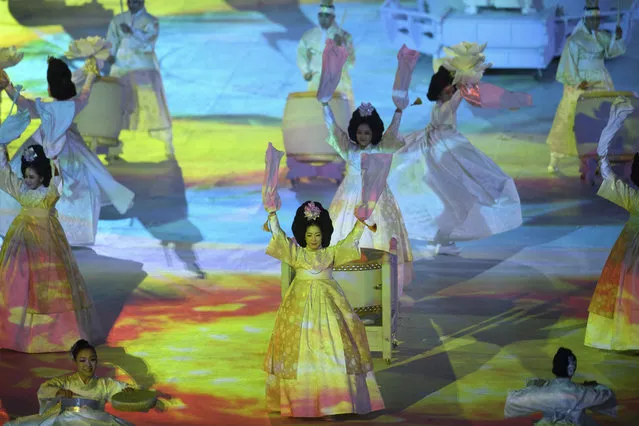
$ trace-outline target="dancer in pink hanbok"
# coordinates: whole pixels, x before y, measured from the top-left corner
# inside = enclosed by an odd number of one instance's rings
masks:
[[[55,143],[62,146],[59,159],[66,186],[57,205],[59,218],[70,244],[74,246],[92,245],[95,240],[100,212],[102,205],[112,204],[122,215],[132,206],[134,193],[116,181],[95,154],[91,152],[84,142],[74,122],[75,118],[88,103],[91,87],[98,73],[97,65],[95,59],[90,59],[85,63],[87,80],[80,94],[76,97],[76,90],[71,78],[71,72],[65,62],[51,57],[48,62],[47,78],[51,97],[56,99],[52,102],[44,102],[40,99],[32,100],[19,95],[16,102],[20,109],[29,111],[32,117],[40,119],[42,110],[50,116],[49,122],[54,126]],[[19,204],[5,192],[0,192],[0,234],[5,236],[13,220],[21,210]],[[40,127],[16,152],[10,166],[16,174],[20,172],[20,160],[26,149],[33,144],[42,145],[44,128]],[[8,84],[5,90],[12,99],[17,93],[12,84]]]
[[[513,229],[521,225],[522,221],[520,199],[513,179],[488,157],[472,145],[456,128],[456,113],[463,99],[475,106],[510,108],[531,105],[531,95],[509,92],[497,87],[479,82],[484,70],[491,65],[484,63],[481,52],[485,46],[466,43],[449,49],[453,54],[431,79],[428,95],[428,99],[435,102],[431,114],[431,121],[425,129],[404,135],[404,146],[396,155],[396,168],[392,173],[389,183],[400,205],[410,238],[425,241],[435,246],[438,254],[457,255],[460,251],[454,242],[483,238]]]

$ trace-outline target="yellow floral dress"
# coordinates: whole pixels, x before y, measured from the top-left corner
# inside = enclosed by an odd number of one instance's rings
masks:
[[[597,194],[630,212],[631,216],[612,249],[602,271],[589,307],[589,312],[584,345],[611,350],[639,350],[639,192],[615,176],[611,175],[604,180]]]
[[[272,237],[266,253],[292,266],[295,270],[295,277],[279,308],[264,367],[268,375],[266,386],[267,405],[269,409],[290,417],[318,417],[350,413],[365,414],[385,407],[373,373],[373,365],[364,325],[352,308],[338,284],[332,277],[332,268],[360,258],[359,239],[365,227],[359,220],[349,235],[335,245],[315,251],[300,247],[280,229],[277,218],[274,214],[269,220]]]
[[[104,411],[105,403],[110,400],[116,394],[131,386],[111,378],[101,377],[93,377],[85,383],[77,373],[71,374],[50,379],[43,383],[38,390],[38,399],[40,406],[40,414],[20,418],[7,424],[6,426],[19,426],[63,425],[86,426],[132,426],[132,423],[120,419]],[[86,406],[65,409],[55,394],[62,389],[71,391],[79,398],[95,401],[91,408]]]
[[[54,176],[48,188],[43,186],[31,191],[12,171],[6,160],[6,155],[0,151],[0,188],[20,203],[21,209],[9,228],[0,253],[0,348],[29,353],[66,352],[79,338],[90,340],[98,336],[99,331],[98,320],[85,283],[57,216],[55,205],[60,197],[56,182],[58,178]]]

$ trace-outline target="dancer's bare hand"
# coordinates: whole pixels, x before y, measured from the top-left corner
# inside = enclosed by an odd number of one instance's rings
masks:
[[[304,76],[305,81],[309,81],[313,78],[313,74],[315,73],[308,71],[310,72],[305,73]]]
[[[338,34],[336,34],[333,39],[336,45],[338,46],[342,46],[344,42],[344,38],[342,35]]]
[[[589,83],[587,81],[583,81],[579,84],[578,89],[583,90],[585,90],[589,88]]]

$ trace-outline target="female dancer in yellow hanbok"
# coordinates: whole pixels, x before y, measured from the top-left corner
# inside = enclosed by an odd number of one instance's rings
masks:
[[[631,186],[615,175],[609,163],[608,154],[610,142],[627,117],[633,110],[632,104],[619,97],[612,105],[609,121],[599,140],[598,153],[600,157],[600,171],[604,180],[597,194],[627,210],[631,215],[612,249],[602,271],[589,307],[589,313],[585,337],[585,345],[601,349],[614,350],[639,350],[639,193],[636,188]],[[635,186],[639,184],[639,154],[633,159],[631,180]]]
[[[0,152],[0,188],[20,203],[22,209],[12,223],[3,242],[0,254],[0,348],[30,353],[64,352],[79,338],[99,338],[98,320],[89,293],[57,216],[55,207],[63,187],[59,166],[47,159],[43,146],[33,145],[26,149],[22,157],[22,179],[15,175],[8,163],[6,144]]]
[[[105,403],[118,393],[124,391],[134,391],[131,385],[106,377],[96,377],[95,373],[98,360],[95,348],[84,340],[79,340],[72,346],[71,353],[77,369],[75,373],[49,379],[40,386],[37,394],[40,407],[40,413],[36,415],[20,418],[5,425],[10,426],[70,425],[77,426],[128,426],[133,424],[116,417],[104,411]]]
[[[333,229],[331,218],[320,203],[307,201],[298,208],[292,227],[295,241],[289,239],[281,229],[275,212],[271,211],[268,222],[272,237],[266,253],[295,268],[295,277],[278,311],[265,362],[265,369],[268,374],[266,389],[268,409],[290,417],[324,417],[331,419],[334,415],[354,413],[365,414],[385,407],[373,373],[373,365],[364,325],[352,308],[338,284],[332,277],[332,268],[360,258],[359,241],[366,225],[358,219],[351,232],[335,245],[329,246]]]

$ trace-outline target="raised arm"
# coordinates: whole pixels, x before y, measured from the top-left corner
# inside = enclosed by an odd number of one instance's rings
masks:
[[[84,84],[80,93],[73,99],[75,104],[75,115],[79,114],[88,104],[92,88],[95,81],[99,72],[95,58],[89,58],[85,63],[84,67],[83,67],[86,77]]]
[[[26,98],[20,94],[18,92],[11,82],[5,90],[11,99],[15,99],[17,94],[16,103],[19,109],[23,110],[27,110],[32,118],[39,118],[39,115],[36,109],[35,104],[35,100],[33,100]]]
[[[347,159],[351,143],[349,136],[337,123],[332,110],[328,103],[323,103],[323,108],[324,118],[329,134],[327,141],[345,161]]]
[[[4,191],[15,199],[17,199],[21,185],[21,181],[13,172],[9,163],[7,150],[6,145],[2,145],[2,148],[0,150],[0,189]]]
[[[286,235],[280,226],[277,216],[275,212],[270,212],[268,219],[268,224],[272,237],[266,250],[266,254],[267,254],[288,264],[293,266],[297,255],[297,245],[289,238]]]
[[[381,143],[381,147],[383,151],[392,153],[400,149],[404,146],[404,141],[400,138],[399,129],[403,112],[401,109],[397,108],[394,113],[392,120],[389,126],[386,130],[383,136]]]
[[[360,259],[361,255],[359,245],[359,241],[366,227],[366,226],[362,221],[357,220],[354,227],[348,235],[337,243],[334,248],[334,266],[343,265],[352,261]]]
[[[625,53],[626,49],[625,43],[622,37],[617,38],[615,34],[611,34],[607,32],[604,32],[606,38],[609,38],[609,40],[603,40],[606,41],[604,48],[604,55],[606,59],[614,58],[621,55]]]

